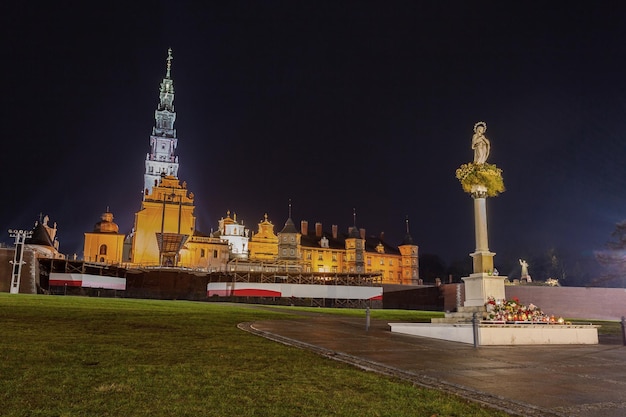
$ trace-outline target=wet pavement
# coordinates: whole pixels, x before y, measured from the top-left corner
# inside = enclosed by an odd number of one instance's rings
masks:
[[[281,343],[313,351],[326,357],[345,362],[364,369],[403,379],[420,386],[442,390],[518,416],[626,417],[626,348],[622,344],[621,337],[600,337],[599,345],[488,346],[475,347],[470,344],[392,333],[387,321],[371,320],[367,329],[365,319],[313,314],[290,320],[261,321],[241,324],[240,328]]]

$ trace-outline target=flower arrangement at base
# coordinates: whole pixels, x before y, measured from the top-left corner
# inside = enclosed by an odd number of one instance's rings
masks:
[[[487,197],[493,197],[505,191],[502,174],[502,170],[494,164],[484,163],[477,163],[472,162],[461,165],[456,171],[456,177],[461,183],[463,190],[468,193],[472,193],[475,186],[482,186],[486,188]]]
[[[517,297],[507,300],[498,300],[490,296],[485,304],[486,310],[486,320],[496,322],[524,322],[535,323],[558,324],[567,324],[562,317],[557,318],[553,315],[544,314],[540,308],[532,303],[527,305],[522,304]]]

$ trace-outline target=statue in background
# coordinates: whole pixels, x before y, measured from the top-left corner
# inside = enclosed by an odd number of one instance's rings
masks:
[[[531,282],[532,280],[528,272],[528,264],[525,260],[519,259],[519,262],[521,266],[521,280],[524,281]]]
[[[474,163],[479,164],[485,163],[489,155],[490,151],[490,142],[484,134],[487,128],[486,123],[481,121],[476,123],[474,127],[474,134],[472,138],[472,148],[474,151]]]

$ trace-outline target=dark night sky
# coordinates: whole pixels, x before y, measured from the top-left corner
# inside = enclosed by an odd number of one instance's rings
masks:
[[[168,47],[172,48],[180,164],[179,177],[196,196],[197,228],[207,234],[230,209],[254,231],[266,211],[279,231],[286,219],[291,198],[293,221],[323,222],[326,230],[336,223],[342,231],[352,224],[355,207],[357,225],[373,235],[384,231],[389,243],[400,244],[408,214],[411,233],[423,254],[437,254],[447,262],[464,259],[474,250],[473,205],[454,175],[458,166],[473,159],[470,145],[474,122],[486,120],[493,149],[488,161],[502,168],[507,192],[488,201],[490,249],[496,253],[496,263],[552,248],[582,259],[606,243],[616,223],[626,217],[624,136],[626,132],[626,2],[320,1],[156,2],[114,3],[53,2],[6,5],[1,15],[3,84],[3,199],[0,212],[1,241],[10,242],[8,228],[30,228],[41,212],[58,224],[61,252],[81,254],[83,233],[91,230],[108,205],[123,233],[129,232],[141,201],[144,165]]]

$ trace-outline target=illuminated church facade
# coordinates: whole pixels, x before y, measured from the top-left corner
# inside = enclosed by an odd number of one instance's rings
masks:
[[[319,222],[310,230],[308,221],[302,220],[298,228],[291,217],[291,206],[288,218],[280,231],[276,232],[266,213],[257,226],[257,232],[252,232],[237,217],[236,213],[228,211],[218,222],[217,230],[205,235],[196,229],[194,195],[178,177],[179,160],[175,152],[179,143],[174,123],[176,119],[174,108],[174,85],[171,75],[172,53],[168,50],[166,74],[160,85],[158,106],[155,112],[155,125],[150,136],[150,148],[145,161],[144,188],[140,210],[135,213],[133,230],[127,235],[121,234],[108,207],[92,231],[84,234],[84,249],[83,258],[85,262],[121,265],[131,268],[181,268],[204,272],[249,271],[283,271],[320,274],[379,274],[385,284],[420,284],[418,249],[410,235],[407,219],[405,237],[399,246],[388,245],[383,236],[367,236],[364,229],[356,228],[356,215],[354,225],[342,234],[336,225],[325,231]]]

